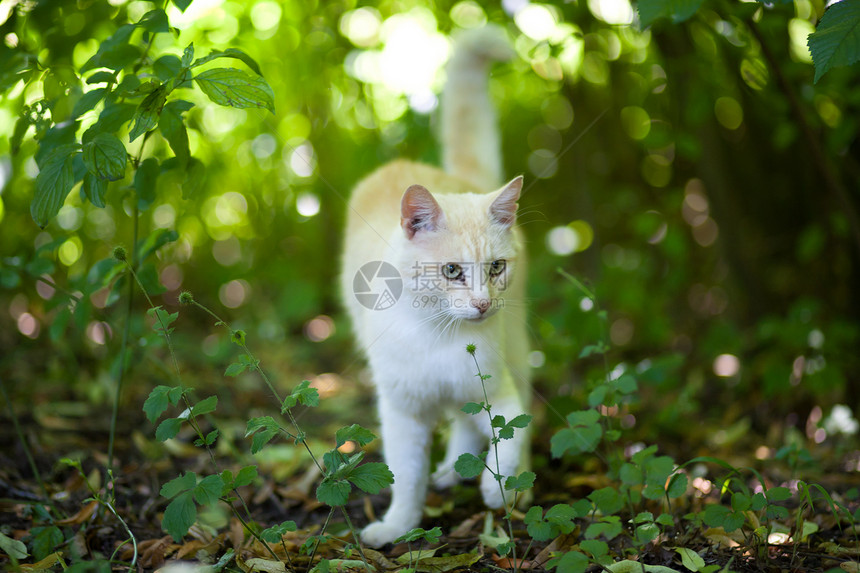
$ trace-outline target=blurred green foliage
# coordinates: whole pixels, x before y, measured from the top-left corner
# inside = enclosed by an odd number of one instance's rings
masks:
[[[404,0],[378,2],[287,0],[174,2],[53,0],[0,7],[0,306],[0,369],[24,394],[57,384],[66,396],[104,401],[112,390],[104,366],[117,360],[124,288],[110,254],[115,245],[141,241],[134,251],[142,281],[171,310],[182,288],[226,312],[230,319],[266,344],[287,386],[310,371],[359,375],[336,287],[345,199],[356,181],[386,160],[404,156],[436,163],[435,114],[451,33],[490,21],[507,28],[520,58],[495,70],[491,87],[498,105],[508,174],[527,174],[520,219],[529,240],[531,313],[537,386],[564,411],[572,391],[586,397],[590,380],[603,378],[601,356],[578,357],[584,347],[604,338],[594,303],[555,271],[560,266],[590,285],[607,314],[612,359],[639,373],[641,400],[630,412],[648,411],[659,430],[682,432],[678,422],[697,412],[728,423],[750,413],[758,423],[797,411],[803,420],[812,406],[848,402],[860,389],[858,348],[860,224],[857,219],[859,71],[850,57],[832,56],[824,76],[813,68],[806,40],[825,11],[821,0],[761,4],[706,0],[690,13],[650,12],[645,31],[627,0],[530,3]],[[238,47],[260,71],[274,94],[274,110],[221,108],[207,90],[183,90],[179,107],[165,106],[156,122],[164,137],[144,137],[126,108],[111,126],[131,155],[163,166],[156,185],[143,162],[131,169],[82,157],[105,181],[97,191],[78,183],[43,230],[30,217],[42,150],[50,137],[79,139],[106,110],[101,84],[82,81],[112,69],[117,84],[163,85],[177,75],[186,46],[193,45],[197,56]],[[193,371],[228,363],[229,344],[207,334],[206,316],[182,315],[177,323],[180,353]],[[144,350],[160,342],[146,331],[142,307],[132,327],[136,361],[164,350]],[[103,57],[105,41],[138,21],[129,46]],[[157,362],[147,362],[137,397],[164,375]],[[163,168],[186,153],[200,163]],[[163,7],[170,24],[145,17]],[[187,126],[187,151],[173,134]]]

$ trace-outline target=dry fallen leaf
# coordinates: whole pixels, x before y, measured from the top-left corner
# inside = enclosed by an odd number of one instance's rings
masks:
[[[247,573],[261,572],[262,573],[286,573],[285,563],[281,561],[276,561],[268,559],[258,558],[251,558],[243,563],[238,560],[237,561],[242,569]]]
[[[61,526],[65,526],[78,525],[87,521],[91,518],[98,506],[98,501],[92,499],[92,501],[79,510],[77,513],[70,517],[56,522],[56,525]]]
[[[541,567],[552,557],[552,554],[566,550],[574,544],[577,538],[576,531],[569,534],[564,534],[557,537],[536,556],[532,561],[534,566]]]

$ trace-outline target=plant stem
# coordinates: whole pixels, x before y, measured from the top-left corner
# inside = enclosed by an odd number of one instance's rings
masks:
[[[319,545],[320,541],[320,536],[324,535],[326,531],[334,512],[334,507],[331,507],[319,535],[317,536],[317,540],[309,557],[308,568],[309,572],[312,567],[313,563],[313,559],[315,555]]]
[[[114,401],[110,428],[108,450],[108,471],[113,467],[115,433],[116,429],[127,359],[128,345],[133,307],[134,281],[130,280],[128,286],[126,316],[120,350],[120,364],[117,376]],[[136,202],[133,209],[133,227],[131,261],[128,266],[133,269],[136,258],[136,247],[138,239],[138,227],[139,212]]]
[[[352,533],[358,542],[358,540],[358,536],[354,527],[344,506],[340,506],[343,515],[347,525],[349,529]],[[373,571],[367,560],[360,542],[356,543],[362,560],[368,572]],[[410,556],[411,559],[411,553]]]
[[[475,364],[481,384],[484,400],[484,408],[487,413],[490,423],[490,428],[492,437],[491,441],[493,448],[496,468],[495,472],[488,466],[501,491],[503,504],[505,511],[505,520],[508,526],[508,533],[511,544],[511,552],[513,561],[512,572],[517,573],[519,569],[517,561],[516,548],[513,532],[511,516],[513,509],[513,504],[508,509],[506,499],[504,486],[500,477],[500,465],[498,451],[498,438],[493,425],[493,418],[491,412],[491,405],[489,401],[486,389],[485,380],[474,352],[474,348],[472,348],[471,355]]]

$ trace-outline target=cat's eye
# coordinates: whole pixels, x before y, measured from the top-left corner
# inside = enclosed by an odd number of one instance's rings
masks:
[[[506,262],[504,259],[495,260],[489,264],[489,276],[499,276],[505,270],[506,266]]]
[[[463,273],[462,267],[460,265],[453,263],[448,263],[442,266],[442,273],[447,279],[451,280],[455,280],[461,277]]]

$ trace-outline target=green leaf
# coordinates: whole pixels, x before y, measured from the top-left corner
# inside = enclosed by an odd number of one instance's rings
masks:
[[[505,490],[514,490],[520,492],[526,491],[532,487],[536,478],[536,473],[529,471],[525,471],[515,477],[510,475],[506,480],[504,486]]]
[[[182,100],[175,100],[165,104],[158,122],[158,128],[170,146],[174,154],[183,166],[187,163],[190,156],[189,149],[189,141],[187,131],[182,114],[190,109],[194,105],[189,102]]]
[[[106,71],[99,71],[94,73],[86,79],[86,84],[90,85],[94,84],[103,83],[116,83],[116,76],[114,73]]]
[[[84,134],[83,141],[89,141],[95,134],[104,132],[113,133],[117,131],[126,123],[133,118],[137,107],[131,104],[114,102],[112,103],[107,103],[99,116],[98,121]]]
[[[659,456],[648,459],[644,464],[645,478],[646,484],[658,486],[662,490],[664,489],[668,478],[672,473],[674,469],[674,460],[668,456]]]
[[[422,539],[428,543],[431,544],[437,543],[442,535],[442,531],[440,527],[435,527],[428,531],[419,527],[414,529],[394,540],[394,543],[400,543],[405,542],[410,543]]]
[[[213,395],[199,402],[192,407],[192,411],[195,416],[204,415],[213,412],[217,407],[218,399],[217,395]]]
[[[247,423],[245,438],[253,434],[251,449],[251,453],[255,454],[259,452],[265,444],[278,434],[279,430],[279,426],[275,420],[269,416],[250,419]]]
[[[751,497],[743,492],[736,492],[732,494],[731,501],[732,509],[736,512],[740,512],[745,511],[750,508],[751,504]]]
[[[610,389],[607,384],[599,384],[593,391],[589,393],[587,400],[589,407],[596,407],[604,403],[608,393],[609,393]]]
[[[287,532],[297,531],[297,526],[295,522],[290,520],[291,521],[285,521],[278,525],[270,527],[260,532],[260,534],[263,540],[269,543],[278,543]]]
[[[378,462],[371,462],[359,466],[350,471],[346,478],[354,485],[363,491],[370,494],[376,494],[384,488],[389,486],[393,483],[394,479],[393,475],[386,464]]]
[[[97,207],[101,208],[105,208],[105,198],[108,182],[88,172],[84,177],[82,187],[82,189],[85,195],[90,202]]]
[[[624,499],[614,487],[606,487],[591,492],[588,497],[599,511],[606,515],[610,515],[619,511],[624,505]]]
[[[454,466],[455,471],[462,477],[468,479],[476,477],[483,471],[485,467],[483,461],[475,455],[469,453],[465,453],[460,455]]]
[[[185,68],[189,68],[191,66],[194,56],[194,47],[192,42],[183,50],[183,55],[181,59],[181,67]]]
[[[711,527],[723,527],[727,518],[731,512],[730,508],[717,504],[711,504],[706,507],[702,517],[705,524]]]
[[[576,528],[573,519],[579,516],[575,508],[567,504],[556,504],[546,512],[545,519],[555,527],[560,533],[570,533]]]
[[[688,19],[697,12],[704,0],[639,0],[638,7],[642,29],[646,28],[651,25],[654,21],[662,17],[668,17],[675,23],[679,23]]]
[[[35,192],[31,205],[31,216],[40,227],[44,228],[53,217],[58,213],[75,182],[73,167],[73,158],[78,148],[78,144],[62,144],[50,151],[39,165],[40,170],[36,179]]]
[[[543,519],[543,509],[539,506],[534,506],[529,509],[524,518],[524,522],[527,526],[527,531],[530,537],[537,541],[548,541],[554,537],[552,525],[547,522]]]
[[[705,562],[701,556],[691,549],[685,548],[675,548],[675,550],[681,557],[683,566],[691,571],[696,572],[701,570],[706,566]]]
[[[197,483],[197,477],[195,473],[189,471],[182,476],[174,479],[162,485],[160,492],[160,495],[168,499],[170,499],[185,491],[193,490]]]
[[[589,553],[597,559],[598,559],[608,554],[608,545],[606,542],[598,540],[583,540],[580,544],[581,549]]]
[[[234,377],[244,372],[246,368],[246,364],[240,363],[231,363],[224,372],[226,376]]]
[[[63,534],[59,527],[52,526],[46,527],[35,527],[31,529],[33,556],[38,562],[57,550],[65,541]]]
[[[860,60],[860,3],[855,0],[845,0],[831,4],[822,17],[815,32],[808,36],[808,45],[815,68],[814,82],[818,82],[825,73],[834,67],[850,65]]]
[[[585,358],[597,354],[604,354],[608,349],[606,345],[602,343],[599,343],[594,345],[586,345],[581,351],[578,357],[581,358]]]
[[[197,484],[193,491],[194,500],[199,504],[204,505],[210,504],[219,500],[224,484],[222,477],[218,474],[213,474],[205,477]]]
[[[232,68],[215,68],[200,73],[193,78],[210,100],[220,105],[241,108],[262,108],[274,113],[274,95],[268,84],[261,76],[250,76],[240,70]]]
[[[139,166],[134,175],[133,186],[136,192],[139,210],[146,210],[155,200],[157,185],[157,180],[160,172],[158,159],[151,157],[143,161]]]
[[[172,389],[164,385],[159,385],[152,390],[143,405],[143,410],[150,422],[154,423],[167,408],[169,403],[168,398],[168,392]]]
[[[152,33],[163,33],[169,31],[169,24],[167,14],[162,9],[155,9],[144,14],[138,22],[137,25]]]
[[[219,434],[219,429],[215,429],[209,432],[208,432],[204,440],[204,444],[207,446],[210,446],[215,443]]]
[[[352,441],[357,443],[362,448],[374,440],[377,437],[370,431],[357,424],[350,425],[352,426],[340,428],[336,433],[336,447],[340,447],[348,441]]]
[[[767,505],[767,501],[763,493],[759,492],[752,497],[751,505],[750,509],[753,511],[759,511]]]
[[[85,113],[95,108],[96,105],[104,98],[107,93],[107,88],[98,88],[85,93],[75,104],[72,113],[72,119],[76,119]],[[107,74],[112,78],[112,74]]]
[[[23,542],[11,538],[0,532],[0,549],[10,557],[15,560],[21,560],[26,559],[29,555],[26,546]]]
[[[472,415],[478,414],[483,411],[484,407],[483,403],[468,402],[460,409],[465,413]]]
[[[115,33],[101,43],[97,52],[80,68],[80,73],[102,67],[114,70],[120,70],[140,57],[140,48],[127,44],[135,28],[133,24],[126,24],[119,27]]]
[[[568,416],[568,420],[575,426],[571,428],[563,428],[551,437],[551,454],[555,459],[569,453],[575,454],[594,451],[599,443],[603,432],[602,428],[597,421],[599,413],[593,410],[581,412],[575,412]],[[593,419],[593,422],[588,422]]]
[[[636,380],[632,375],[628,374],[624,374],[615,381],[616,388],[623,394],[630,394],[636,391],[638,386]]]
[[[290,395],[285,398],[282,407],[282,413],[299,403],[311,407],[315,407],[319,405],[319,396],[318,391],[314,388],[310,387],[310,381],[304,380],[294,389]],[[343,444],[339,442],[338,446]]]
[[[688,484],[688,477],[682,473],[677,473],[671,477],[668,488],[666,492],[670,499],[676,499],[682,497],[686,492]]]
[[[639,526],[635,529],[635,537],[638,542],[642,544],[650,543],[652,541],[660,534],[660,530],[658,526],[652,522],[650,523],[646,523]]]
[[[330,477],[325,477],[316,490],[316,496],[319,501],[324,504],[333,507],[345,505],[347,503],[351,487],[348,481],[344,479],[334,479]]]
[[[791,491],[786,487],[779,486],[781,487],[774,487],[767,490],[766,495],[767,499],[769,503],[784,501],[790,499],[792,496]]]
[[[167,418],[158,425],[155,435],[157,440],[164,441],[174,438],[178,433],[181,427],[183,420],[179,418]]]
[[[620,468],[619,477],[624,484],[631,485],[641,485],[644,481],[644,476],[642,470],[638,467],[626,461]]]
[[[587,539],[593,539],[602,536],[607,540],[611,540],[620,535],[623,530],[619,516],[614,516],[602,517],[599,522],[590,524],[584,534]]]
[[[162,527],[178,544],[196,520],[197,514],[197,510],[190,491],[188,491],[175,498],[167,507],[164,513],[162,523]]]
[[[157,126],[160,114],[166,100],[166,91],[164,86],[160,86],[147,96],[138,107],[134,115],[134,124],[129,134],[129,141],[132,142],[141,135],[153,129]]]
[[[584,573],[590,564],[588,557],[584,554],[578,551],[568,551],[560,557],[555,557],[549,560],[546,565],[548,569],[554,568],[557,573]]]
[[[172,54],[168,54],[161,57],[153,62],[153,70],[160,81],[165,82],[177,76],[182,68],[180,58]]]
[[[215,49],[208,55],[195,61],[190,67],[194,68],[219,58],[231,58],[240,60],[244,63],[259,76],[263,76],[256,61],[243,51],[235,48],[229,48],[223,51]]]
[[[100,133],[82,147],[83,160],[89,172],[104,180],[115,181],[121,179],[125,176],[125,170],[127,162],[127,152],[121,141],[114,135],[107,133]]]
[[[190,4],[191,4],[192,0],[172,0],[172,3],[182,12],[184,12]]]
[[[237,474],[234,482],[232,485],[236,488],[249,485],[255,481],[258,475],[258,471],[256,466],[246,466],[241,468]]]

